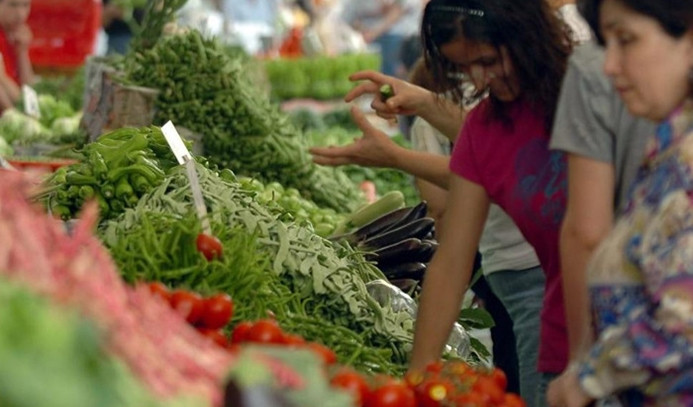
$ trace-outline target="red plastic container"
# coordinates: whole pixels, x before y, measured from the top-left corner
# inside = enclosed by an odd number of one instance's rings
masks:
[[[84,64],[85,58],[93,52],[101,24],[102,0],[32,0],[31,12],[28,21],[34,37],[30,51],[30,58],[34,67],[63,68],[77,68]]]

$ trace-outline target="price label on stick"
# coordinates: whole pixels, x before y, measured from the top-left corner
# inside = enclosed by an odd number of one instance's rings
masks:
[[[194,159],[187,148],[172,122],[168,121],[161,129],[175,157],[181,165],[185,165],[188,178],[191,188],[195,207],[204,232],[211,236],[211,228],[207,214],[206,206],[202,194]]]
[[[27,85],[23,85],[22,90],[24,109],[25,113],[30,116],[39,119],[40,117],[40,111],[38,99],[38,95],[34,89]]]
[[[172,122],[169,120],[165,125],[161,127],[162,132],[165,138],[178,162],[182,165],[186,163],[187,161],[192,160],[192,156],[186,146],[176,129]]]

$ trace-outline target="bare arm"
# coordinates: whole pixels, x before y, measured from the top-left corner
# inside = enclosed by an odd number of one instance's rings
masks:
[[[19,100],[21,96],[21,92],[19,87],[11,78],[7,76],[3,68],[0,67],[0,91],[3,94],[1,102],[3,109],[13,106],[15,102]],[[9,107],[4,105],[9,104]]]
[[[612,228],[613,219],[614,185],[614,173],[611,164],[593,160],[570,153],[568,157],[568,202],[560,236],[560,249],[565,309],[569,339],[571,360],[577,356],[584,339],[589,336],[589,310],[586,269],[588,261],[599,244]]]
[[[342,147],[327,147],[310,149],[314,162],[323,165],[335,166],[353,164],[370,167],[382,167],[398,169],[412,175],[417,178],[421,178],[443,188],[447,189],[450,176],[449,165],[449,157],[406,149],[397,145],[384,133],[373,126],[358,108],[352,107],[351,111],[354,121],[363,132],[363,136],[350,145]]]
[[[4,111],[13,107],[14,106],[12,100],[5,87],[1,85],[2,81],[2,79],[0,79],[0,113],[4,112]]]
[[[427,202],[428,211],[426,215],[435,219],[436,224],[442,224],[443,218],[445,211],[447,197],[448,193],[447,190],[419,178],[414,181],[419,192],[421,199]]]
[[[33,38],[32,33],[28,25],[25,24],[16,29],[11,35],[12,41],[15,47],[16,52],[18,75],[19,75],[20,85],[25,84],[30,86],[35,83],[35,77],[32,65],[29,56],[29,48]]]
[[[440,358],[442,350],[449,336],[453,324],[458,318],[461,302],[470,280],[476,250],[487,214],[490,200],[483,187],[453,175],[447,202],[447,213],[441,229],[440,246],[428,268],[423,286],[416,322],[414,342],[410,370],[421,370],[429,363]]]

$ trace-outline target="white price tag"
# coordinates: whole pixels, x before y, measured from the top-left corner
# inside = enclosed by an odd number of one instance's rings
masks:
[[[192,156],[183,141],[172,122],[168,121],[165,125],[161,127],[162,132],[179,164],[183,165],[188,161],[192,160]]]
[[[22,89],[24,108],[25,113],[30,116],[39,119],[40,117],[40,111],[38,99],[38,95],[34,89],[27,85],[23,85]]]

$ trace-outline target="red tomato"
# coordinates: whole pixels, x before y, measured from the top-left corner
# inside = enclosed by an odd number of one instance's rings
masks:
[[[282,330],[275,321],[267,319],[263,319],[255,322],[249,330],[247,334],[247,340],[250,342],[270,344],[278,344],[282,342],[284,336]]]
[[[410,370],[405,374],[404,379],[407,384],[411,387],[413,388],[422,383],[425,377],[423,373],[419,370]]]
[[[224,327],[229,321],[232,316],[233,310],[233,303],[229,295],[221,293],[207,298],[203,301],[203,313],[200,321],[199,322],[203,327],[211,329],[218,329]]]
[[[208,329],[202,328],[204,329],[199,329],[199,332],[206,337],[210,339],[223,348],[228,346],[228,339],[221,330],[215,329]]]
[[[207,260],[210,261],[216,258],[220,258],[223,252],[223,248],[221,242],[215,237],[204,233],[200,233],[197,237],[196,242],[196,246],[198,251],[202,253]]]
[[[481,376],[474,383],[472,387],[472,392],[479,394],[486,401],[491,404],[497,404],[502,402],[504,398],[504,392],[496,383],[493,378]]]
[[[294,334],[290,334],[286,333],[288,334],[284,334],[282,342],[283,343],[289,346],[303,345],[306,342],[304,338],[299,335]]]
[[[432,373],[437,374],[441,372],[443,370],[444,364],[442,361],[435,361],[430,363],[425,367],[425,371],[428,373]]]
[[[231,337],[231,343],[238,344],[244,342],[248,340],[248,333],[250,329],[253,325],[251,322],[246,321],[240,323],[233,329]]]
[[[460,394],[453,397],[453,403],[455,406],[474,407],[486,407],[490,405],[481,394],[475,393],[463,393],[465,394]]]
[[[159,282],[151,282],[146,285],[148,289],[153,296],[157,297],[162,298],[168,302],[170,301],[171,294],[167,287],[163,283]]]
[[[358,373],[348,368],[342,368],[333,375],[330,381],[330,384],[335,387],[345,390],[353,396],[355,401],[355,406],[362,406],[368,398],[370,390],[365,378]]]
[[[330,365],[336,363],[337,359],[336,353],[326,346],[316,342],[308,342],[306,344],[307,348],[313,351],[326,365]]]
[[[367,407],[416,407],[416,398],[413,390],[407,386],[404,382],[398,381],[393,381],[383,385],[372,391],[365,405]]]
[[[190,324],[195,324],[203,314],[203,301],[201,297],[195,293],[183,290],[178,290],[173,292],[170,299],[171,307],[175,310]]]
[[[506,390],[507,386],[507,382],[508,382],[506,374],[502,370],[498,368],[494,368],[492,372],[491,373],[491,377],[498,386],[499,387],[504,391]]]
[[[526,403],[525,402],[519,395],[512,393],[507,393],[504,395],[504,399],[500,406],[505,407],[526,407]]]
[[[453,385],[449,382],[435,377],[431,377],[424,380],[415,390],[416,397],[419,407],[439,407],[446,404],[443,404],[450,399],[454,391]]]

